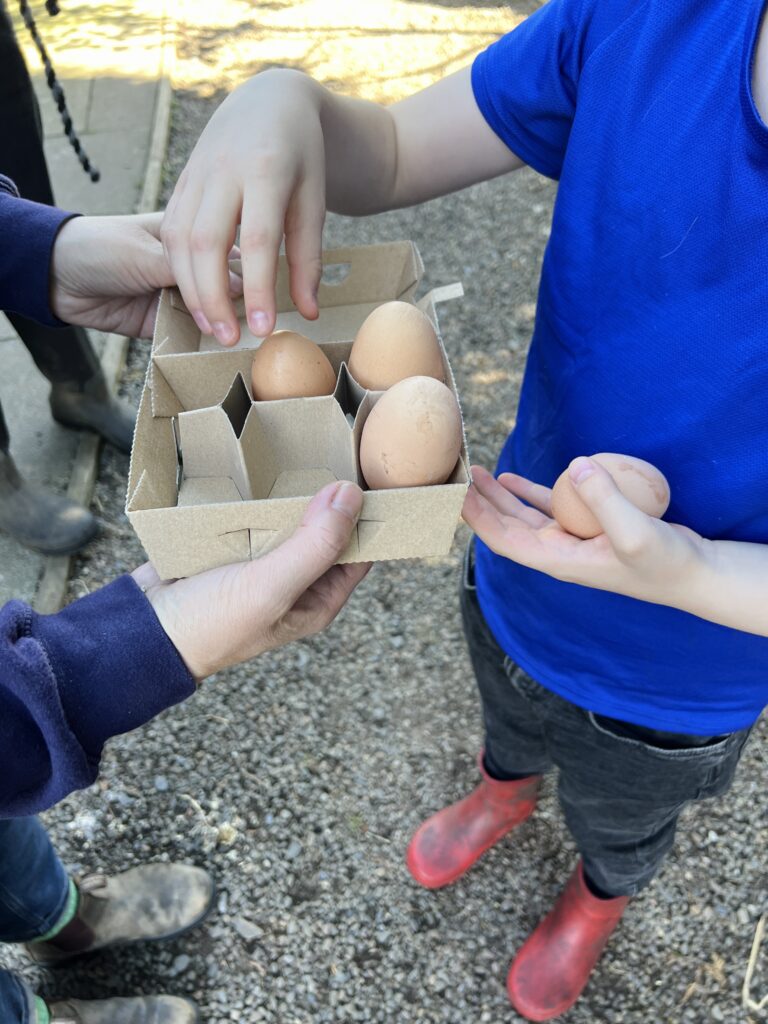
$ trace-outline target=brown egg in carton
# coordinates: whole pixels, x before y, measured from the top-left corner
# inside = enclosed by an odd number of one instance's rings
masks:
[[[418,254],[410,242],[325,253],[327,262],[348,264],[347,282],[320,288],[320,321],[298,325],[288,299],[278,291],[278,328],[300,330],[319,344],[337,374],[334,394],[315,397],[254,401],[250,373],[254,352],[261,340],[245,337],[235,349],[209,348],[174,289],[163,294],[147,379],[141,400],[131,462],[126,512],[161,577],[175,578],[234,561],[252,558],[273,548],[296,528],[314,492],[333,479],[351,479],[366,487],[360,468],[360,439],[365,423],[384,392],[363,389],[347,366],[354,335],[371,310],[394,298],[412,302],[422,269]],[[341,562],[445,555],[449,551],[469,479],[466,445],[462,437],[460,457],[445,484],[366,490],[361,519]],[[417,303],[437,330],[446,383],[458,402],[453,375],[439,335],[435,303],[461,290],[453,286],[432,292]]]

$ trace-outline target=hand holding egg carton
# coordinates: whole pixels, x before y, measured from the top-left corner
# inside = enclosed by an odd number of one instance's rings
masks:
[[[320,285],[320,318],[312,324],[299,318],[289,299],[287,267],[282,259],[278,277],[278,330],[266,340],[252,337],[245,326],[238,347],[224,351],[199,332],[175,289],[163,294],[149,372],[141,404],[129,479],[127,513],[161,575],[176,577],[267,552],[296,526],[316,489],[334,479],[352,479],[367,489],[358,529],[341,562],[440,555],[449,551],[470,477],[455,383],[438,333],[435,302],[461,293],[460,285],[434,291],[415,304],[413,298],[424,268],[412,243],[394,243],[324,253],[325,263],[346,265],[347,276],[341,283]]]

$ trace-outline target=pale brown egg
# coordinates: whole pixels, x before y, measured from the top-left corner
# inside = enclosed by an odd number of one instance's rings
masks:
[[[454,393],[444,384],[429,376],[415,376],[396,383],[383,394],[371,411],[364,425],[360,445],[360,464],[365,481],[371,489],[382,489],[428,485],[444,483],[455,468],[462,447],[462,427],[460,411]]]
[[[445,378],[442,357],[435,329],[426,314],[412,304],[401,301],[389,301],[372,311],[358,330],[351,351],[348,365],[352,375],[362,386],[371,390],[386,390],[399,381],[414,376],[430,376],[442,382]]]
[[[664,475],[653,465],[636,457],[612,453],[599,453],[590,457],[608,471],[623,495],[646,514],[659,518],[665,513],[670,501],[670,488]],[[593,538],[603,532],[598,521],[579,496],[566,470],[560,476],[553,487],[551,499],[553,516],[564,530],[583,539]]]
[[[314,342],[297,332],[280,329],[267,337],[254,354],[251,374],[253,395],[256,400],[272,400],[301,397],[308,397],[332,394],[336,385],[336,375],[331,364],[322,349]]]

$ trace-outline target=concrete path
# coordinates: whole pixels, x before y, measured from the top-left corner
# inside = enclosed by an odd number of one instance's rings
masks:
[[[50,19],[37,4],[38,26],[64,88],[73,121],[92,162],[101,172],[101,181],[94,185],[82,170],[70,146],[41,71],[40,59],[12,4],[18,35],[32,73],[43,116],[47,155],[57,201],[64,208],[93,214],[125,213],[156,208],[170,109],[170,58],[173,40],[172,23],[162,4],[143,7],[135,0],[114,0],[113,4],[78,3],[76,12],[67,13],[67,0],[63,0],[61,14]],[[11,434],[12,453],[26,476],[47,487],[87,504],[91,496],[98,453],[96,438],[67,431],[53,422],[48,409],[48,383],[37,371],[28,353],[0,314],[0,396]],[[0,533],[0,604],[14,596],[33,603],[42,611],[55,611],[63,599],[69,567],[69,558],[47,559],[20,546]],[[118,379],[126,350],[123,339],[96,337],[109,380]]]

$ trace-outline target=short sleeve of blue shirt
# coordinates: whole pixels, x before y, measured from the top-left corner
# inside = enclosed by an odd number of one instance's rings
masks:
[[[541,173],[553,179],[559,179],[574,116],[581,70],[592,51],[628,13],[625,0],[551,0],[509,33],[478,55],[472,67],[472,86],[479,109],[493,130],[520,159]]]

